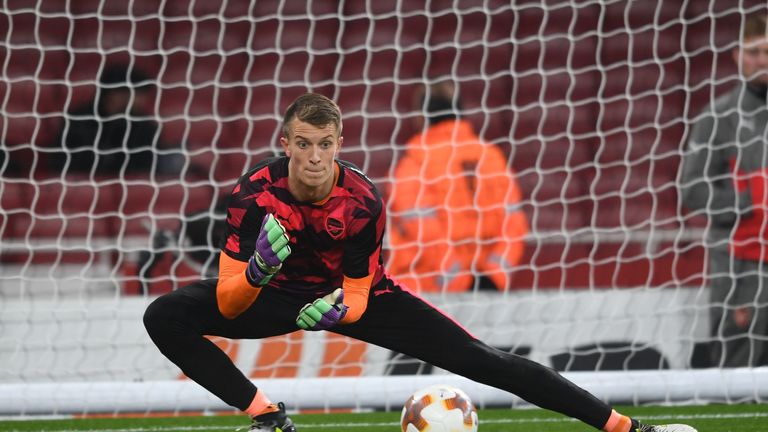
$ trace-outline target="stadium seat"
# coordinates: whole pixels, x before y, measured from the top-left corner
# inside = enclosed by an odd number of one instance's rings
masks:
[[[425,72],[426,52],[423,48],[408,48],[402,51],[392,48],[387,48],[379,50],[371,51],[360,49],[353,49],[340,55],[338,59],[338,64],[331,72],[331,76],[337,77],[344,85],[353,85],[365,83],[372,81],[379,82],[383,81],[414,82],[417,77],[423,76]]]
[[[433,48],[444,45],[455,45],[467,50],[469,44],[482,39],[486,41],[484,47],[492,51],[497,47],[508,47],[508,41],[512,32],[512,24],[513,12],[508,8],[505,12],[490,14],[486,12],[464,7],[459,11],[443,2],[443,6],[454,13],[447,13],[436,4],[430,4],[430,8],[435,12],[426,41]],[[494,56],[488,56],[487,61],[491,64],[504,59],[499,59]],[[508,68],[508,62],[503,67]]]
[[[650,12],[651,16],[645,15],[637,21],[638,14],[623,17],[604,20],[602,24],[603,35],[597,54],[603,65],[611,65],[621,63],[637,66],[652,61],[657,64],[662,64],[680,57],[680,42],[682,38],[683,25],[677,17],[673,18],[658,11],[664,9],[663,6],[655,10],[649,7],[642,12]],[[659,13],[654,19],[653,13]]]
[[[619,64],[613,64],[601,73],[600,96],[609,99],[620,97],[646,96],[650,94],[656,94],[664,98],[682,94],[682,65],[676,61],[667,65],[656,63],[639,65]]]
[[[4,76],[8,79],[26,79],[39,78],[47,81],[56,80],[60,80],[64,77],[64,73],[68,65],[71,54],[64,49],[56,48],[5,47],[0,45],[0,61],[3,61],[4,67],[2,71]],[[28,43],[39,43],[37,41]]]
[[[123,50],[145,54],[157,51],[161,25],[160,19],[144,19],[131,22],[127,20],[108,20],[91,16],[82,16],[73,19],[74,27],[71,39],[71,48],[75,51],[89,50],[93,52],[106,53],[115,50]]]
[[[525,140],[512,144],[511,158],[513,166],[519,170],[523,170],[532,168],[550,170],[572,170],[579,167],[583,168],[593,163],[594,147],[593,140],[584,139],[580,140],[567,138],[557,138],[544,140],[536,139]]]
[[[528,139],[550,139],[561,138],[575,134],[583,136],[594,134],[594,110],[591,104],[578,105],[563,103],[557,103],[540,106],[529,106],[524,109],[515,110],[512,125],[512,132],[516,141]]]
[[[246,78],[249,83],[256,85],[276,85],[280,87],[302,85],[306,86],[315,85],[330,84],[339,54],[331,53],[326,54],[310,53],[300,50],[281,54],[274,52],[262,52],[253,54],[249,63]]]
[[[248,37],[252,29],[253,24],[242,18],[231,21],[223,21],[215,15],[205,18],[190,20],[183,20],[164,22],[163,35],[159,42],[159,47],[170,52],[177,50],[187,50],[202,54],[216,53],[222,55],[227,55],[242,52],[244,47],[248,42]]]
[[[683,105],[685,96],[681,92],[671,91],[666,94],[659,94],[660,90],[646,89],[643,93],[629,94],[622,95],[603,103],[599,110],[600,118],[598,124],[601,130],[607,131],[613,129],[654,127],[658,124],[665,125],[672,121],[679,121],[684,113]]]
[[[389,14],[384,16],[356,15],[356,11],[350,14],[350,20],[345,23],[343,30],[342,47],[348,50],[358,50],[365,49],[371,51],[377,51],[397,48],[408,49],[418,46],[422,48],[427,38],[427,18],[422,15],[416,15],[396,17]],[[347,2],[344,6],[351,5],[356,2]]]
[[[17,11],[3,15],[5,19],[0,24],[0,33],[7,36],[7,46],[38,46],[45,50],[49,50],[57,47],[61,49],[65,48],[70,30],[73,26],[71,18],[64,16],[43,16],[30,10],[23,12]],[[38,5],[29,5],[35,7]]]
[[[387,114],[388,115],[366,116],[352,115],[345,117],[343,125],[343,133],[345,140],[344,145],[350,147],[362,146],[364,148],[373,150],[378,147],[386,147],[390,148],[394,145],[400,144],[404,144],[409,137],[405,136],[406,131],[398,126],[398,119],[394,116]],[[392,162],[387,160],[382,160],[381,164],[389,164]]]
[[[151,184],[144,182],[137,182],[129,184],[114,184],[111,189],[113,202],[120,221],[117,229],[121,235],[148,235],[151,231],[152,227],[157,228],[175,230],[182,219],[188,215],[196,212],[209,210],[213,204],[213,187],[206,185],[185,185],[174,182]]]
[[[320,17],[313,19],[300,19],[282,20],[270,17],[257,19],[254,23],[250,41],[247,41],[248,45],[257,54],[265,52],[285,52],[299,49],[313,52],[335,49],[340,29],[339,21],[330,16],[324,18]]]
[[[677,187],[673,180],[663,178],[652,174],[647,163],[634,166],[617,166],[602,168],[596,171],[594,177],[588,180],[588,186],[593,196],[594,209],[592,209],[594,224],[598,227],[630,227],[634,229],[649,228],[676,228],[678,223],[677,218]]]
[[[450,77],[458,75],[470,79],[484,78],[509,73],[512,57],[512,53],[508,44],[493,46],[464,46],[440,45],[430,50],[426,66],[425,65],[429,77]]]
[[[249,8],[252,12],[253,16],[261,17],[275,15],[290,17],[305,16],[309,14],[316,16],[331,15],[337,15],[339,12],[339,3],[335,1],[311,2],[287,2],[283,0],[261,0],[250,4]]]
[[[577,243],[565,244],[557,242],[545,242],[531,241],[526,244],[523,257],[520,263],[511,275],[512,289],[518,290],[525,289],[581,289],[591,287],[589,257],[591,249],[588,245]]]
[[[258,150],[271,152],[273,148],[276,150],[280,147],[279,139],[282,135],[281,131],[282,119],[272,115],[251,117],[248,121],[246,136],[249,140],[248,148],[254,151]]]
[[[130,2],[106,2],[99,0],[78,0],[77,2],[73,2],[68,6],[73,16],[91,15],[98,14],[103,16],[113,18],[109,21],[115,21],[114,18],[127,18],[131,16],[145,18],[149,15],[157,14],[160,3],[160,0],[133,0]],[[59,13],[66,12],[65,8],[57,8]],[[174,3],[184,3],[180,1]]]
[[[189,87],[176,85],[161,90],[159,96],[159,113],[163,116],[173,116],[184,115],[192,118],[201,117],[214,117],[218,119],[226,119],[236,116],[242,115],[246,112],[247,94],[247,87],[243,85],[221,86],[210,82],[203,85]]]
[[[216,120],[212,118],[205,119],[174,119],[161,121],[161,138],[162,142],[172,145],[180,145],[187,150],[191,152],[196,152],[201,148],[217,146],[225,142],[226,134],[222,125]]]
[[[220,87],[224,88],[243,83],[246,78],[246,71],[250,58],[245,54],[239,53],[235,54],[223,53],[198,54],[194,55],[184,51],[177,51],[167,55],[159,68],[157,79],[162,85],[184,85],[193,84],[197,85],[216,84]]]
[[[501,110],[488,113],[478,113],[473,115],[467,116],[472,123],[479,137],[486,142],[492,143],[499,146],[504,150],[506,155],[511,152],[507,149],[512,145],[510,142],[511,129],[510,131],[511,120],[510,119],[511,115],[509,110]]]
[[[12,197],[15,192],[19,198],[13,205],[18,206],[9,212],[9,219],[12,230],[7,234],[15,238],[53,238],[104,237],[112,235],[113,221],[111,198],[108,189],[81,179],[81,181],[63,184],[55,180],[45,180],[34,184],[10,183],[8,192]]]
[[[632,132],[626,132],[620,129],[616,132],[603,133],[600,146],[596,148],[596,160],[598,164],[605,166],[630,165],[649,165],[653,170],[653,176],[671,181],[676,178],[680,161],[680,149],[685,146],[683,139],[684,125],[673,125],[663,128],[646,127]]]
[[[250,117],[256,119],[282,119],[284,112],[295,98],[311,90],[309,87],[300,84],[284,86],[275,86],[267,83],[251,85],[248,90],[250,98],[250,104],[247,111]]]
[[[495,115],[499,108],[511,108],[512,100],[512,88],[513,84],[510,78],[504,76],[492,79],[484,78],[461,79],[456,84],[460,96],[465,110],[480,109],[489,115]]]
[[[370,114],[374,116],[382,116],[391,117],[404,115],[414,110],[417,94],[420,90],[419,86],[408,84],[401,84],[390,81],[378,81],[365,84],[342,85],[336,86],[334,97],[345,115],[345,121],[347,115],[358,115],[362,113]]]
[[[41,84],[32,77],[25,79],[17,79],[7,82],[0,82],[0,103],[5,115],[0,118],[0,129],[1,139],[4,144],[10,146],[30,144],[48,146],[56,136],[59,116],[63,109],[63,98],[65,89],[62,85],[54,84]]]
[[[343,2],[343,13],[345,17],[353,19],[363,17],[371,17],[375,19],[382,15],[391,15],[393,11],[403,9],[401,10],[415,11],[419,12],[423,11],[423,6],[417,2],[410,2],[414,4],[408,5],[409,1],[404,3],[391,0],[385,0],[376,2]]]
[[[197,0],[176,0],[172,2],[162,2],[163,7],[162,14],[165,17],[178,19],[181,18],[188,18],[191,20],[196,20],[203,17],[218,16],[220,15],[227,19],[237,18],[241,18],[249,15],[250,4],[247,2],[238,2],[218,0],[201,1]],[[149,2],[158,0],[144,0]],[[157,6],[153,11],[157,11]]]
[[[573,8],[564,7],[558,8],[548,8],[537,2],[516,11],[513,29],[513,37],[517,40],[530,40],[539,38],[544,35],[552,36],[570,34],[581,37],[587,32],[594,31],[597,26],[600,10],[600,5],[588,5],[583,7]]]
[[[496,44],[504,41],[508,41],[512,33],[512,28],[514,20],[514,12],[509,2],[491,2],[478,7],[487,8],[489,12],[472,9],[471,6],[466,7],[462,7],[463,11],[457,16],[457,24],[460,24],[462,30],[458,37],[461,42],[468,42],[480,35],[487,35],[486,41],[490,44]],[[446,3],[431,1],[430,5],[432,9],[438,11],[453,8]],[[450,33],[450,31],[442,30],[446,33]]]
[[[675,287],[682,285],[693,286],[705,286],[707,271],[707,252],[702,242],[680,241],[675,243],[661,242],[658,246],[658,253],[654,254],[653,259],[654,272],[652,286]]]
[[[516,45],[513,49],[511,66],[513,70],[522,73],[538,71],[542,69],[546,71],[561,69],[576,70],[587,68],[594,68],[595,60],[596,41],[592,38],[585,38],[574,41],[565,33],[560,35],[551,35],[546,39],[539,39],[527,40]]]
[[[588,225],[587,208],[585,204],[589,199],[588,193],[585,188],[583,176],[573,175],[560,171],[549,172],[545,173],[531,169],[516,170],[516,177],[524,198],[522,203],[528,217],[533,232],[570,230]]]
[[[513,79],[511,96],[516,106],[523,107],[540,104],[542,102],[554,103],[561,102],[570,102],[576,104],[581,104],[595,99],[599,82],[599,74],[593,71],[588,70],[583,72],[579,71],[559,72],[549,71],[545,73],[534,71],[517,74]]]
[[[0,197],[0,214],[7,223],[0,226],[3,230],[1,234],[1,238],[12,237],[12,233],[17,232],[17,228],[10,226],[9,221],[9,217],[19,214],[25,214],[29,213],[35,194],[35,188],[32,182],[24,180],[7,180],[2,183]]]

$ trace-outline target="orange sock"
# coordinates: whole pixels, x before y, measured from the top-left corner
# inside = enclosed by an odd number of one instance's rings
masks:
[[[606,432],[630,432],[631,426],[632,426],[630,417],[625,416],[620,414],[614,410],[612,410],[611,414],[605,425],[604,425],[602,430]]]
[[[270,401],[264,394],[261,390],[257,390],[256,394],[249,407],[244,411],[252,417],[256,417],[257,416],[267,412],[273,412],[278,410],[277,406]]]

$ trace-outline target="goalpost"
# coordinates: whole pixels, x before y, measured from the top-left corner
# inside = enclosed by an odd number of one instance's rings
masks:
[[[690,124],[699,111],[739,80],[731,57],[745,15],[766,6],[761,1],[542,1],[466,0],[369,1],[207,0],[58,1],[8,0],[0,8],[0,223],[0,415],[139,413],[231,410],[185,377],[152,345],[142,325],[143,310],[158,295],[215,272],[216,220],[223,218],[220,205],[241,173],[263,158],[279,152],[280,115],[293,97],[310,90],[335,98],[344,113],[344,144],[341,157],[358,165],[384,192],[394,181],[394,167],[415,127],[414,94],[421,85],[444,80],[454,81],[463,99],[463,113],[485,141],[503,150],[524,194],[520,204],[530,223],[523,262],[511,271],[510,286],[503,292],[428,293],[424,295],[489,344],[554,367],[601,398],[614,403],[687,403],[764,401],[768,396],[767,368],[720,369],[705,363],[710,341],[705,241],[708,228],[705,216],[690,214],[679,204],[677,174]],[[300,332],[256,342],[213,339],[257,385],[292,409],[400,409],[410,392],[429,384],[446,381],[465,389],[479,406],[518,406],[524,403],[511,395],[463,379],[395,353],[327,333]],[[100,157],[127,151],[150,151],[155,155],[148,174],[129,172],[64,174],[51,164],[60,152],[70,165],[79,149],[57,147],[66,117],[98,94],[101,71],[115,63],[143,73],[153,85],[148,100],[132,90],[130,100],[141,103],[147,114],[135,114],[160,125],[155,140],[140,147],[96,151]]]

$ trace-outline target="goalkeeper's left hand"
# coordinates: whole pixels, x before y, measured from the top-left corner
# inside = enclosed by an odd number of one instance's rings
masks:
[[[335,326],[345,315],[347,311],[347,306],[343,304],[343,289],[337,288],[334,292],[305,305],[301,310],[295,322],[299,328],[312,331],[325,330]]]

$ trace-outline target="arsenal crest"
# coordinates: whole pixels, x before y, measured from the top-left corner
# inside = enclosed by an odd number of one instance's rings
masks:
[[[345,227],[343,221],[329,216],[325,222],[325,228],[328,233],[333,239],[337,240],[343,235]]]

